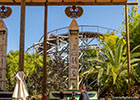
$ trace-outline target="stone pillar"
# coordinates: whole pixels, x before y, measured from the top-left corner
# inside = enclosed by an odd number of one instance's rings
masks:
[[[7,33],[8,31],[4,22],[3,19],[0,19],[0,90],[5,90],[6,88],[6,63],[7,49]]]
[[[71,90],[80,88],[79,87],[79,83],[78,85],[79,81],[79,58],[78,60],[79,54],[79,35],[78,37],[79,33],[79,27],[75,19],[76,18],[74,18],[71,23],[69,27],[69,44],[70,48],[69,55],[69,89]]]

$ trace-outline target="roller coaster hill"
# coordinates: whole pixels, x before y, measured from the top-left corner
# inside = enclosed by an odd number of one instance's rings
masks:
[[[100,44],[101,40],[100,41],[100,36],[106,35],[105,33],[109,32],[107,33],[113,32],[119,35],[118,30],[113,29],[100,26],[90,25],[79,25],[79,59],[81,59],[83,55],[86,55],[86,52],[90,50],[96,50],[97,52],[97,48],[100,48]],[[68,27],[62,27],[64,28],[59,28],[51,31],[47,33],[47,56],[48,56],[52,59],[56,59],[58,56],[61,57],[68,63],[69,47],[69,32]],[[38,42],[34,43],[33,44],[33,45],[28,47],[26,51],[28,53],[40,53],[38,54],[43,55],[43,35],[39,40]]]

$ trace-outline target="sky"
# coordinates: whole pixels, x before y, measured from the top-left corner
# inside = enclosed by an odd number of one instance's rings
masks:
[[[95,25],[102,26],[110,28],[117,29],[121,27],[123,19],[123,7],[125,6],[82,6],[84,10],[83,16],[77,19],[78,24],[81,25]],[[44,31],[44,7],[38,7],[28,6],[27,5],[26,10],[25,35],[25,52],[28,47],[33,45],[33,43],[38,42],[41,36],[43,35]],[[8,18],[4,19],[5,22],[8,29],[8,34],[7,49],[7,53],[10,51],[19,50],[20,25],[20,7],[18,6],[11,6],[12,10],[13,11],[11,16]],[[64,11],[67,6],[49,6],[48,9],[48,15],[47,30],[48,32],[55,29],[68,26],[71,23],[72,19],[67,17],[64,12]],[[140,14],[140,10],[138,11]],[[140,8],[140,6],[138,7]],[[139,1],[140,3],[140,0]]]

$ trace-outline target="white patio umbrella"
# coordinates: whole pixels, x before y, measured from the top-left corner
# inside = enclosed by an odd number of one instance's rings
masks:
[[[19,100],[26,100],[26,99],[29,95],[27,90],[26,81],[25,83],[26,76],[24,72],[23,71],[19,71],[16,75],[16,79],[17,79],[16,85],[14,90],[13,95],[12,97]]]

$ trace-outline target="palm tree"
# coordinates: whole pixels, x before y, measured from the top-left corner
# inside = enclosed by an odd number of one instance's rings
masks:
[[[100,59],[88,59],[88,61],[97,62],[97,63],[92,64],[95,66],[91,66],[86,70],[81,73],[81,76],[89,76],[97,75],[97,77],[100,81],[101,91],[99,92],[101,92],[105,91],[106,93],[112,91],[114,95],[125,95],[127,88],[128,81],[127,66],[126,46],[126,44],[124,40],[119,38],[118,37],[115,41],[115,45],[113,47],[105,41],[100,44],[104,47],[100,53]],[[132,76],[137,74],[135,70],[135,66],[137,66],[140,59],[136,57],[140,56],[140,53],[134,53],[134,51],[140,46],[138,46],[132,50],[131,55],[131,62],[130,60],[132,72]]]

